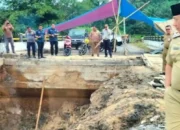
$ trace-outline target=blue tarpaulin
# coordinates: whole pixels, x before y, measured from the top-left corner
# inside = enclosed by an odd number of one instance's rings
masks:
[[[137,11],[136,13],[129,17],[129,19],[131,19],[143,22],[153,27],[157,33],[161,35],[162,34],[164,33],[162,32],[161,32],[155,28],[154,22],[162,22],[167,21],[167,19],[163,19],[159,18],[149,17],[140,11]],[[137,8],[136,8],[130,3],[126,0],[121,0],[120,6],[121,8],[120,14],[119,15],[123,17],[127,17],[128,16],[137,10]]]
[[[129,15],[137,10],[135,7],[126,0],[121,0],[120,7],[121,7],[120,16],[125,17],[129,16]],[[150,25],[151,26],[153,26],[153,21],[150,19],[144,14],[140,11],[137,11],[136,13],[129,17],[129,19],[131,19],[144,22]]]
[[[120,4],[120,8],[121,10],[119,15],[122,17],[126,17],[130,15],[132,13],[138,9],[130,3],[129,2],[128,0],[121,0],[121,3],[119,3],[119,0],[112,0],[112,1],[99,7],[96,7],[96,8],[89,11],[88,12],[76,17],[72,19],[56,25],[56,29],[59,31],[67,30],[68,29],[83,25],[100,20],[110,17],[114,16],[113,9],[112,5],[113,5],[115,10],[115,14],[117,15],[118,11],[118,3]],[[129,19],[131,19],[143,22],[151,26],[155,29],[157,33],[162,34],[164,34],[163,33],[156,29],[154,23],[155,22],[160,21],[158,22],[166,21],[166,19],[156,18],[149,17],[140,11],[137,11],[136,13],[129,17]]]

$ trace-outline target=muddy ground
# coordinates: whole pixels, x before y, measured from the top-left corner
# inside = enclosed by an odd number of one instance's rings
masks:
[[[131,67],[123,68],[118,74],[118,75],[107,81],[102,84],[99,89],[92,94],[89,101],[86,99],[79,99],[45,98],[43,101],[43,107],[40,120],[40,124],[39,126],[40,130],[145,130],[164,130],[164,108],[163,93],[161,90],[157,90],[149,86],[148,83],[153,77],[157,75],[157,73],[147,68],[142,66],[143,67]],[[0,130],[33,130],[35,126],[36,118],[39,102],[39,98],[10,98],[8,97],[4,98],[0,97]]]

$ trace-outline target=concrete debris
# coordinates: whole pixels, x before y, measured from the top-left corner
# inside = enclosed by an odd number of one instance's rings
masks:
[[[129,129],[132,130],[165,130],[165,127],[160,125],[157,126],[153,125],[146,125],[148,126],[141,125],[141,126],[134,128]]]
[[[159,75],[158,77],[154,77],[154,78],[151,82],[147,83],[152,86],[154,88],[165,88],[165,81],[164,83],[165,79],[165,75]]]

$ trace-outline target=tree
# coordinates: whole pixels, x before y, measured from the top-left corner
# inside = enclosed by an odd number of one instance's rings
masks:
[[[84,0],[81,2],[76,1],[78,0],[1,0],[1,4],[5,5],[0,7],[0,24],[2,25],[5,20],[8,18],[15,27],[15,31],[17,35],[20,32],[24,32],[27,26],[31,26],[32,28],[36,29],[39,24],[41,24],[45,27],[49,26],[53,23],[57,24],[58,23],[66,21],[80,15],[101,5],[109,1],[110,0]],[[142,10],[146,15],[153,17],[167,18],[171,18],[170,4],[171,5],[179,2],[179,0],[175,0],[171,1],[167,0],[151,0],[151,3]],[[152,30],[152,28],[144,24],[144,23],[131,20],[127,20],[127,31],[129,34],[133,34],[140,33],[138,34],[146,33],[148,29],[149,30]],[[114,27],[115,23],[115,22],[114,17],[99,21],[86,25],[87,26],[96,26],[100,29],[102,29],[105,23],[110,25],[110,27]],[[149,0],[129,0],[134,6],[139,7]],[[122,29],[122,26],[119,27]]]

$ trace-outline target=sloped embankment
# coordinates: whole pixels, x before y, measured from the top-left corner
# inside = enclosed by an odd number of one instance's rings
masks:
[[[163,93],[159,90],[154,89],[148,86],[147,83],[154,76],[154,72],[144,67],[130,67],[122,70],[119,75],[113,78],[108,81],[104,82],[98,90],[93,93],[90,99],[91,103],[88,105],[76,108],[75,108],[73,112],[67,112],[68,116],[66,119],[62,118],[61,116],[53,115],[50,120],[47,120],[47,123],[43,127],[44,130],[78,130],[127,130],[131,129],[134,130],[148,129],[159,130],[163,129],[164,123],[164,108]]]

